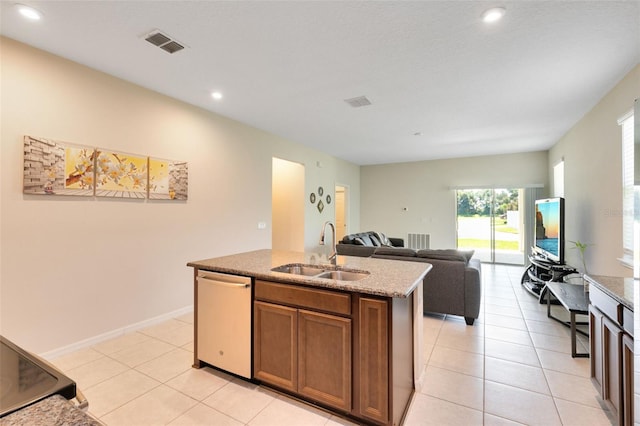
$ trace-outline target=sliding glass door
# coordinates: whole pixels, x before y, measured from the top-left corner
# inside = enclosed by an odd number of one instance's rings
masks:
[[[524,242],[522,201],[525,192],[521,189],[513,189],[493,188],[491,189],[473,189],[457,190],[456,198],[457,202],[457,245],[459,249],[473,249],[477,258],[486,263],[498,263],[524,265]]]

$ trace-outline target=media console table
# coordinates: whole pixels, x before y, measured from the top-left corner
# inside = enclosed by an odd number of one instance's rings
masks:
[[[567,275],[573,274],[578,272],[576,269],[566,264],[560,264],[552,262],[534,255],[529,255],[530,266],[524,272],[521,279],[521,283],[525,289],[538,298],[541,304],[545,303],[545,298],[547,290],[546,285],[547,281],[562,282]]]

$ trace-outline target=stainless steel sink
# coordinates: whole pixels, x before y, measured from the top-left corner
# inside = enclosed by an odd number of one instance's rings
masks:
[[[325,269],[319,268],[321,267],[299,264],[288,264],[286,265],[282,265],[271,269],[272,271],[277,272],[299,275],[308,276],[314,276],[323,273]]]
[[[346,281],[357,281],[363,279],[370,274],[367,272],[357,272],[342,270],[333,270],[331,271],[327,271],[317,275],[317,278],[321,278],[337,280]]]
[[[363,271],[340,269],[336,266],[328,265],[323,266],[317,265],[293,264],[286,264],[271,269],[272,271],[277,272],[311,277],[316,278],[329,279],[345,281],[356,281],[365,278],[369,275],[369,272]]]

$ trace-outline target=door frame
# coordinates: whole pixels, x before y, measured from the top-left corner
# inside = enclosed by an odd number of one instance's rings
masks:
[[[349,235],[350,221],[350,189],[349,185],[338,183],[334,184],[334,201],[335,205],[334,212],[334,222],[336,226],[336,241],[340,240],[339,235]],[[343,189],[344,195],[344,202],[343,217],[344,225],[343,234],[338,231],[339,220],[338,219],[339,210],[338,212],[338,196],[339,188]]]
[[[455,188],[455,195],[456,235],[455,239],[457,248],[460,235],[459,232],[459,215],[458,206],[459,192],[464,191],[490,191],[489,220],[489,249],[488,258],[482,261],[494,264],[498,263],[502,264],[525,265],[525,250],[521,247],[523,243],[523,237],[526,231],[524,224],[524,218],[526,214],[524,202],[524,187],[504,187],[500,186],[488,187],[481,187],[475,187]],[[496,199],[497,201],[496,192],[499,190],[505,190],[509,191],[518,190],[518,206],[519,218],[518,222],[519,232],[518,246],[522,249],[522,259],[514,263],[506,260],[500,253],[496,256]],[[513,254],[520,254],[520,249]],[[503,257],[499,262],[497,257]]]

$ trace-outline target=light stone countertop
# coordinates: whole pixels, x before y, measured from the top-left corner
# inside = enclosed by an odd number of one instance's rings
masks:
[[[593,275],[585,274],[585,279],[589,281],[591,285],[595,286],[632,311],[634,310],[634,286],[638,284],[633,278],[615,277],[609,276]]]
[[[52,425],[69,426],[104,426],[104,424],[90,415],[79,409],[73,404],[60,395],[54,395],[43,400],[14,412],[4,417],[0,421],[0,425],[5,426],[48,426]]]
[[[275,267],[288,264],[300,264],[329,265],[326,256],[315,253],[306,253],[265,249],[208,259],[189,262],[187,266],[210,271],[254,277],[258,279],[319,287],[337,290],[397,298],[406,298],[412,293],[432,267],[429,263],[402,261],[349,256],[338,256],[337,261],[338,269],[347,269],[370,272],[368,276],[358,281],[345,281],[330,279],[325,279],[271,271]]]

